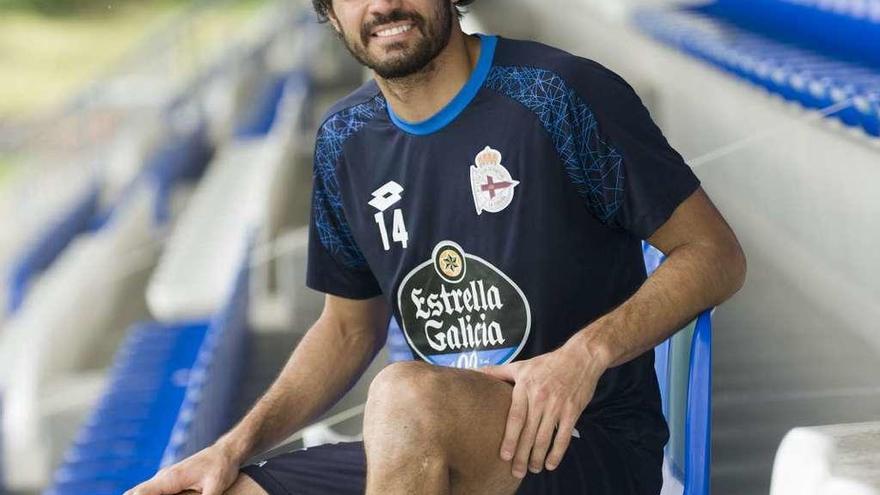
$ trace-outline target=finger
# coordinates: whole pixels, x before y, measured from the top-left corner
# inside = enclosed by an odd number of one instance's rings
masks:
[[[124,493],[124,495],[151,495],[156,493],[155,489],[152,488],[152,478],[132,488]]]
[[[222,495],[224,491],[224,487],[220,487],[220,480],[217,478],[213,478],[206,481],[202,490],[201,495]],[[184,492],[187,494],[190,492]]]
[[[545,461],[545,467],[549,470],[554,470],[560,463],[571,441],[572,433],[576,423],[577,414],[570,410],[565,411],[560,419],[559,426],[554,439],[552,448]]]
[[[131,490],[131,495],[175,495],[185,489],[190,487],[183,483],[182,480],[178,480],[173,468],[165,468],[157,473],[150,479]]]
[[[513,383],[515,382],[514,373],[515,370],[514,365],[503,365],[499,366],[489,366],[476,369],[483,373],[498,379],[508,382]]]
[[[507,420],[504,437],[501,444],[500,457],[505,461],[509,461],[513,459],[519,438],[527,417],[528,411],[528,399],[525,387],[521,386],[514,386],[512,394],[511,404],[508,415]]]
[[[531,455],[529,463],[529,470],[534,473],[540,473],[544,466],[544,462],[558,421],[558,415],[552,407],[548,407],[541,419],[540,425],[537,431],[534,445],[531,450]]]
[[[518,440],[515,456],[513,460],[512,472],[515,477],[520,478],[524,478],[526,471],[527,465],[541,419],[543,410],[537,403],[529,403],[528,410],[527,420]]]

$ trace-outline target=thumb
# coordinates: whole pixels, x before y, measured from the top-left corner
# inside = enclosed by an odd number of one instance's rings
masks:
[[[507,382],[514,383],[515,379],[514,374],[515,369],[513,364],[505,364],[507,365],[489,366],[478,368],[478,371],[493,377]]]
[[[223,495],[226,489],[230,488],[230,483],[224,483],[218,478],[212,478],[205,481],[201,495]]]

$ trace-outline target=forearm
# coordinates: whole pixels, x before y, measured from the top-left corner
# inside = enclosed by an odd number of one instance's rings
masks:
[[[241,462],[272,447],[308,424],[327,410],[352,386],[363,373],[384,343],[385,334],[377,335],[373,332],[346,329],[336,321],[322,318],[307,332],[276,380],[240,423],[218,441]]]
[[[696,243],[682,245],[669,253],[666,260],[626,302],[580,331],[568,343],[581,348],[583,352],[602,363],[605,368],[618,366],[644,353],[666,339],[701,311],[721,303],[737,291],[743,284],[745,273],[745,259],[736,241],[725,244]]]

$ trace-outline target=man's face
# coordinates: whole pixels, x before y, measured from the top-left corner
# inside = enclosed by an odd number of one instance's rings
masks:
[[[331,18],[347,48],[360,63],[375,71],[377,75],[385,79],[401,78],[419,72],[445,48],[451,35],[454,8],[449,0],[333,0]]]

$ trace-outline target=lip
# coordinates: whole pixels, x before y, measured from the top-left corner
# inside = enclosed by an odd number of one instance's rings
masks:
[[[370,32],[370,36],[374,38],[383,39],[393,39],[407,35],[410,32],[416,27],[414,22],[410,21],[401,21],[392,23],[384,24],[375,28]],[[404,26],[409,26],[413,27],[409,30],[395,35],[382,37],[378,36],[377,32]]]

